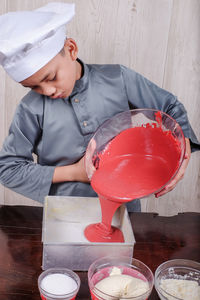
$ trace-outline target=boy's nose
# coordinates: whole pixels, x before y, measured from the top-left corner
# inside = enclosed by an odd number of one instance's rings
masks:
[[[42,88],[42,94],[46,95],[47,96],[53,96],[56,92],[56,88],[55,87],[48,84],[43,84],[41,88]]]

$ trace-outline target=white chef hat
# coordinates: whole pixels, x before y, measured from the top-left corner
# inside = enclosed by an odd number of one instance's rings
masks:
[[[55,56],[56,56],[63,47],[66,36],[66,24],[71,20],[75,13],[75,5],[71,3],[54,2],[32,11],[24,11],[10,12],[1,16],[0,17],[0,63],[8,74],[16,81],[19,82],[31,76],[46,64]]]

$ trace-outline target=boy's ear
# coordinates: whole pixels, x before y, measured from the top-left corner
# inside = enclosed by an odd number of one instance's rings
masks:
[[[65,42],[64,47],[65,53],[69,53],[70,56],[73,61],[75,61],[77,59],[78,53],[78,47],[75,41],[71,38],[67,38]]]

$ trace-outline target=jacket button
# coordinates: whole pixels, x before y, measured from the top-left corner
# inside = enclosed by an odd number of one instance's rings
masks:
[[[87,121],[84,121],[83,124],[84,128],[85,127],[88,125]]]

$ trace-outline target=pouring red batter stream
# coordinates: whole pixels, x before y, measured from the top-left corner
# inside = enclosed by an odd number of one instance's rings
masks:
[[[92,176],[91,185],[98,195],[100,200],[102,213],[102,222],[97,224],[91,224],[85,230],[85,235],[88,240],[94,242],[124,242],[123,233],[117,228],[111,226],[112,218],[117,208],[123,203],[154,193],[163,187],[172,177],[178,169],[181,152],[179,141],[172,135],[171,131],[164,131],[161,127],[158,114],[158,124],[147,124],[146,127],[139,127],[129,128],[123,131],[115,137],[107,144],[105,148],[98,156],[99,164],[97,169]]]

